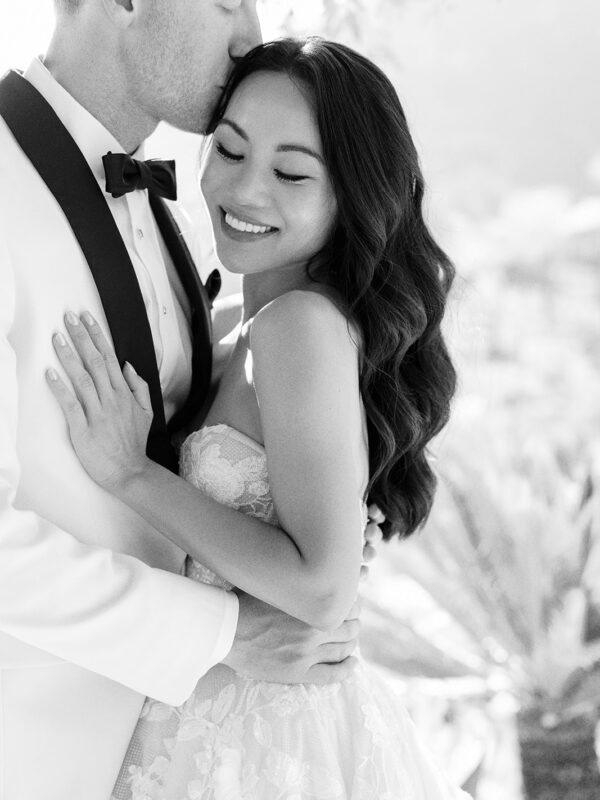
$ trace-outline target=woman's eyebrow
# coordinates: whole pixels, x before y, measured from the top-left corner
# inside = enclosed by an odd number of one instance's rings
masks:
[[[282,144],[277,147],[277,152],[300,152],[315,158],[320,164],[324,165],[324,160],[317,152],[310,148],[299,144]],[[219,121],[218,125],[226,125],[236,132],[240,137],[246,141],[249,141],[249,135],[238,124],[231,120],[224,117]]]
[[[226,125],[230,127],[242,138],[246,141],[250,140],[247,134],[238,124],[229,119],[224,117],[219,121],[218,126],[222,125]]]
[[[305,146],[296,144],[282,144],[277,147],[277,152],[287,152],[294,151],[303,153],[312,157],[316,159],[320,163],[324,166],[324,161],[322,157],[315,151]]]

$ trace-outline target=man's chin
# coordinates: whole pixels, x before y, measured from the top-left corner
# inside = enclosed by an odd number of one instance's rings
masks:
[[[200,116],[198,113],[198,108],[202,108],[202,104],[200,102],[197,107],[188,113],[186,109],[181,109],[163,118],[163,122],[183,132],[206,136],[208,127],[212,115],[208,115],[204,111]]]

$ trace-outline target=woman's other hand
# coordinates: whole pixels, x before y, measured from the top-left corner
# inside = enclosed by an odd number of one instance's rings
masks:
[[[386,517],[376,504],[371,504],[368,509],[368,521],[364,533],[364,544],[362,557],[361,574],[362,581],[367,578],[369,570],[369,563],[377,556],[377,548],[383,540],[383,534],[380,526],[385,522]]]
[[[65,416],[72,444],[81,463],[92,479],[110,492],[129,477],[142,471],[147,464],[146,446],[153,415],[148,386],[128,363],[122,371],[114,351],[97,323],[87,311],[80,318],[70,311],[65,317],[65,323],[74,348],[62,333],[53,335],[53,345],[71,385],[66,384],[55,369],[46,370],[46,379]]]

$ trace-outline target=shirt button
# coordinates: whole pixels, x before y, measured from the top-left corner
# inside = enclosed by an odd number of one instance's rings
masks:
[[[143,239],[144,237],[144,233],[142,229],[141,228],[137,228],[136,230],[136,234],[138,239]]]
[[[167,315],[167,309],[166,305],[163,305],[162,307],[162,311],[163,315]]]

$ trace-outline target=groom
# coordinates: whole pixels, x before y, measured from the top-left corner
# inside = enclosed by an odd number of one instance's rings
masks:
[[[0,84],[0,608],[0,799],[8,800],[107,800],[146,694],[174,705],[187,699],[199,677],[220,660],[252,677],[291,682],[326,682],[344,678],[351,666],[343,662],[354,648],[358,625],[355,619],[324,635],[243,594],[239,597],[179,576],[184,554],[89,480],[70,447],[60,411],[44,384],[44,370],[54,362],[51,339],[65,312],[89,309],[111,333],[116,349],[153,385],[154,426],[148,447],[156,461],[174,466],[170,435],[202,403],[210,370],[210,296],[200,282],[163,198],[175,196],[170,164],[143,165],[143,142],[161,119],[188,131],[202,132],[235,58],[260,41],[254,0],[56,0],[57,25],[44,61],[34,60],[23,76],[11,72]],[[103,157],[111,153],[105,165],[112,185],[107,193]]]

